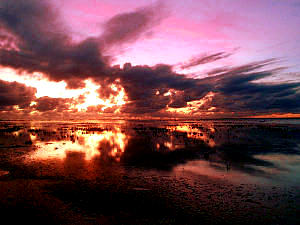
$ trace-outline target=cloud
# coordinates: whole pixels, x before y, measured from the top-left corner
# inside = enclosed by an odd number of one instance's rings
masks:
[[[105,47],[109,47],[112,45],[118,45],[126,43],[130,43],[135,41],[139,38],[143,37],[149,34],[154,26],[158,25],[165,15],[165,11],[164,6],[162,2],[157,2],[157,3],[150,5],[146,7],[140,8],[132,12],[122,13],[115,16],[108,20],[103,26],[104,31],[101,36],[101,40],[103,41]]]
[[[257,62],[234,68],[224,69],[221,75],[206,79],[206,82],[214,83],[214,90],[219,96],[219,98],[214,98],[213,105],[218,108],[222,108],[232,112],[278,112],[283,113],[287,112],[298,113],[300,112],[300,82],[276,84],[271,84],[260,82],[256,82],[263,78],[269,77],[275,74],[281,73],[283,69],[272,69],[264,70],[263,68],[273,62],[270,60],[267,61]]]
[[[47,75],[51,79],[57,81],[66,80],[69,86],[75,88],[83,86],[82,80],[91,77],[97,78],[110,76],[111,70],[110,65],[110,57],[102,55],[102,50],[108,46],[123,44],[127,42],[133,42],[139,37],[146,34],[152,27],[160,21],[159,10],[159,4],[135,10],[134,12],[118,14],[105,23],[103,35],[97,38],[88,38],[78,43],[73,43],[71,34],[60,20],[59,14],[50,6],[49,1],[43,0],[30,0],[26,1],[4,0],[0,2],[0,32],[3,46],[0,50],[0,65],[30,72],[41,72]],[[6,43],[10,35],[15,37],[18,50],[6,47],[13,43]]]
[[[52,111],[61,112],[70,108],[70,103],[73,101],[70,99],[54,98],[46,97],[48,96],[39,98],[36,100],[36,104],[33,108],[37,111],[41,112]]]
[[[99,50],[99,44],[97,40],[90,38],[78,43],[73,43],[69,33],[60,20],[57,12],[51,8],[47,1],[27,0],[29,1],[19,1],[3,0],[0,4],[0,24],[2,36],[9,34],[16,39],[17,50],[4,48],[0,49],[0,65],[29,72],[41,72],[47,75],[53,80],[59,81],[62,80],[70,81],[70,85],[75,83],[71,80],[76,80],[101,74],[105,71],[106,66],[108,59],[102,56]],[[76,86],[80,86],[81,82],[77,82]]]
[[[91,78],[103,86],[98,93],[103,97],[109,97],[113,92],[110,85],[118,78],[128,97],[128,103],[122,108],[120,112],[133,114],[156,113],[164,113],[168,107],[177,109],[187,107],[190,102],[202,99],[209,93],[214,93],[214,98],[198,107],[198,111],[211,109],[215,112],[225,111],[238,112],[244,111],[248,113],[255,112],[300,112],[299,99],[299,82],[278,84],[270,84],[255,82],[260,79],[274,75],[282,71],[268,69],[273,62],[272,60],[257,62],[230,68],[218,68],[209,72],[210,77],[201,79],[193,79],[181,74],[174,72],[174,66],[170,65],[142,66],[132,66],[128,63],[123,69],[110,67],[111,56],[104,56],[103,51],[107,54],[111,47],[119,47],[127,43],[131,43],[148,34],[165,16],[160,3],[137,9],[132,12],[122,13],[114,16],[103,25],[103,34],[98,37],[88,38],[79,42],[73,42],[71,33],[60,19],[59,13],[49,5],[49,1],[43,0],[28,0],[24,1],[8,0],[1,0],[0,5],[0,65],[27,72],[42,72],[52,80],[58,81],[65,80],[69,87],[78,88],[83,86],[84,79]],[[35,90],[20,84],[1,81],[1,110],[18,104],[20,108],[27,107],[34,98]],[[67,110],[70,99],[56,99],[46,97],[37,99],[37,105],[31,108],[41,112],[60,111]],[[209,63],[229,57],[233,53],[220,52],[197,56],[186,62],[179,64],[182,69],[186,69],[203,64]]]
[[[185,76],[172,71],[172,66],[160,64],[152,67],[146,66],[136,66],[132,67],[128,66],[123,70],[118,73],[121,83],[127,94],[130,102],[123,111],[128,112],[132,112],[136,111],[138,113],[155,112],[165,108],[175,100],[180,106],[185,105],[187,100],[202,97],[206,93],[206,89],[200,84],[197,84],[197,80],[189,78]],[[167,94],[170,89],[174,90],[172,94]]]
[[[213,62],[218,61],[218,60],[226,58],[232,55],[232,54],[224,52],[217,52],[219,53],[209,54],[205,54],[198,56],[193,57],[193,58],[188,61],[184,63],[181,63],[177,66],[180,66],[181,69],[189,69],[189,68]]]
[[[239,115],[245,114],[278,112],[279,113],[300,113],[300,82],[276,84],[265,83],[258,81],[264,78],[272,76],[283,72],[282,68],[269,69],[275,61],[271,59],[269,60],[255,62],[236,67],[228,68],[223,68],[216,73],[209,77],[200,79],[192,79],[172,71],[172,67],[167,65],[160,65],[152,67],[142,66],[130,67],[120,73],[122,84],[128,94],[130,102],[124,109],[125,112],[138,113],[155,113],[159,112],[163,113],[168,107],[175,108],[184,108],[196,101],[202,99],[204,100],[210,92],[214,95],[202,104],[194,105],[196,111],[191,112],[213,112],[217,113],[221,112],[229,113],[234,112]]]
[[[28,108],[31,102],[31,101],[35,99],[35,97],[36,89],[28,87],[22,84],[15,82],[8,82],[0,80],[0,110],[8,110],[12,109],[13,106],[17,106],[21,109]]]

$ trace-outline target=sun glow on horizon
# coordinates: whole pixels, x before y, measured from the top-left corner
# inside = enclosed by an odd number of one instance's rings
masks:
[[[37,99],[42,97],[59,98],[70,99],[74,100],[70,106],[70,110],[74,110],[86,112],[92,106],[99,107],[99,113],[103,112],[105,109],[110,108],[117,107],[114,112],[119,112],[119,108],[127,102],[127,96],[124,89],[121,85],[119,79],[117,79],[107,88],[111,89],[111,93],[108,98],[101,98],[98,91],[102,88],[101,85],[95,83],[93,80],[89,79],[84,80],[85,87],[80,89],[71,89],[67,88],[67,83],[64,81],[57,82],[51,81],[42,74],[41,73],[25,74],[20,75],[12,69],[8,68],[0,68],[0,80],[11,82],[16,82],[26,85],[24,86],[35,88],[36,90],[35,96]],[[32,101],[30,106],[34,106],[37,104],[36,101]]]
[[[13,69],[7,68],[1,68],[0,71],[0,80],[3,80],[9,82],[17,82],[25,85],[28,87],[36,88],[36,92],[35,96],[38,98],[47,96],[53,98],[72,98],[77,97],[85,92],[83,91],[85,90],[77,89],[68,89],[67,87],[67,83],[64,81],[57,82],[51,81],[44,76],[43,74],[35,72],[32,74],[24,74],[20,75],[15,71]]]
[[[109,98],[105,99],[100,98],[98,91],[101,87],[101,85],[97,85],[90,80],[85,80],[86,87],[85,88],[85,93],[83,94],[84,98],[84,103],[80,104],[76,104],[75,107],[76,108],[80,111],[87,111],[90,106],[102,106],[100,111],[103,111],[108,108],[111,108],[115,106],[121,106],[125,104],[126,104],[126,96],[124,88],[119,84],[118,83],[114,83],[110,85],[110,89],[118,94],[116,95],[110,94]]]
[[[168,107],[166,111],[168,112],[175,113],[184,114],[188,114],[199,113],[199,108],[212,101],[212,100],[215,95],[215,93],[211,92],[209,92],[202,98],[198,100],[195,100],[187,102],[187,106],[186,107],[176,108]],[[215,107],[211,107],[207,110],[210,111],[205,113],[208,114],[213,114],[213,112],[211,112],[217,108]]]

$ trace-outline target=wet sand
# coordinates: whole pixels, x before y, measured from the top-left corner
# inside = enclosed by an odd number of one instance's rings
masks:
[[[176,176],[159,176],[155,173],[147,175],[142,172],[133,175],[121,174],[116,178],[105,175],[94,180],[31,178],[1,179],[1,219],[7,218],[10,224],[17,222],[52,224],[299,224],[300,191],[299,187],[293,187],[286,189],[279,188],[275,186],[266,188],[255,185],[235,185],[203,177],[193,177],[189,174],[183,173]]]
[[[67,136],[68,132],[59,133],[57,127],[44,124],[38,127],[19,125],[23,129],[4,127],[1,135],[0,190],[0,213],[3,221],[10,221],[6,224],[21,223],[50,224],[300,224],[300,185],[287,175],[292,174],[291,165],[284,167],[262,157],[256,157],[257,150],[245,151],[242,157],[229,152],[227,143],[222,143],[214,136],[215,146],[209,145],[206,140],[199,142],[193,137],[188,137],[188,133],[172,134],[173,138],[159,134],[154,135],[152,130],[149,140],[149,129],[141,128],[135,125],[134,129],[121,127],[125,134],[132,137],[128,140],[119,133],[115,133],[117,138],[113,137],[110,128],[106,133],[94,124],[90,130],[84,129],[87,134],[105,134],[108,139],[97,138],[97,148],[101,153],[90,158],[81,150],[69,150],[63,154],[58,150],[61,145],[55,146],[54,142],[64,140],[67,146],[69,139],[73,144],[77,143],[75,135]],[[276,145],[268,149],[272,154],[282,141],[288,147],[283,150],[294,158],[298,158],[297,139],[298,131],[292,125],[293,129],[287,133],[292,136],[276,141]],[[80,142],[80,134],[77,140],[87,149],[90,138]],[[116,140],[122,140],[127,144],[122,154],[122,144],[118,145]],[[268,137],[277,138],[272,127]],[[202,128],[200,137],[209,136]],[[57,154],[50,153],[51,149],[43,146],[52,146]],[[80,130],[84,130],[81,125],[75,124]],[[72,130],[73,125],[63,130]],[[39,134],[29,140],[30,135]],[[159,128],[160,132],[170,132]],[[152,145],[157,148],[149,151]],[[49,153],[46,158],[43,150]],[[113,140],[111,145],[106,140]],[[18,134],[10,135],[18,130]],[[182,136],[185,141],[180,143]],[[296,139],[296,146],[292,145]],[[140,137],[133,141],[134,137]]]

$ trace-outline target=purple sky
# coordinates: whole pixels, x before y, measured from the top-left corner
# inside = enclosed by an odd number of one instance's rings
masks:
[[[283,61],[281,65],[289,66],[289,71],[298,71],[300,67],[299,61],[300,53],[300,28],[300,1],[294,0],[255,0],[251,1],[231,0],[204,0],[200,1],[190,0],[183,1],[179,0],[163,0],[165,17],[160,25],[154,28],[147,38],[141,39],[134,43],[123,47],[123,51],[115,52],[116,59],[115,63],[121,63],[130,62],[135,65],[146,64],[166,63],[171,64],[180,62],[192,56],[208,52],[231,51],[238,48],[230,59],[223,62],[225,65],[241,63],[270,58],[277,58]],[[56,0],[52,3],[59,8],[66,22],[76,38],[81,39],[93,35],[99,35],[101,31],[101,25],[113,15],[130,11],[156,1],[114,0]]]
[[[300,0],[198,0],[163,0],[159,1],[133,0],[0,0],[0,113],[14,112],[20,115],[71,115],[78,113],[96,115],[105,113],[122,115],[173,116],[223,117],[286,114],[300,115],[300,44]]]

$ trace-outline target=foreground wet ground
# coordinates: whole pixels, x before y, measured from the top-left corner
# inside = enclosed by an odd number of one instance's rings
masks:
[[[300,224],[300,124],[298,120],[207,120],[205,121],[98,121],[48,122],[2,121],[0,129],[0,213],[3,224],[24,223],[55,224]]]

